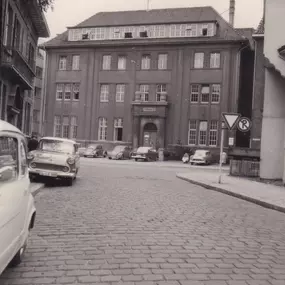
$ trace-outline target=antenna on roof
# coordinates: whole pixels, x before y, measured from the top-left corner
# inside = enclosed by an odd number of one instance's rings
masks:
[[[149,11],[150,1],[151,0],[147,0],[147,11]]]

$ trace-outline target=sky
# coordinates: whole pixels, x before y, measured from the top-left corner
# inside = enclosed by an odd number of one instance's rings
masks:
[[[56,35],[64,32],[67,27],[74,26],[95,14],[99,12],[106,11],[137,10],[146,9],[147,5],[147,0],[110,0],[106,1],[90,0],[54,0],[54,7],[53,11],[49,10],[46,15],[51,34],[51,38],[55,37]],[[236,0],[235,27],[251,27],[256,28],[262,16],[263,6],[263,0]],[[229,0],[153,0],[149,0],[150,9],[186,7],[205,6],[212,6],[228,21],[228,16]]]

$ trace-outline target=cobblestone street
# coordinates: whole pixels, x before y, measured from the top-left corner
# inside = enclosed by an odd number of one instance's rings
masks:
[[[81,164],[80,176],[72,187],[59,186],[43,188],[36,198],[37,216],[35,228],[32,233],[25,260],[18,268],[6,270],[0,279],[0,285],[17,284],[75,284],[180,285],[278,285],[285,284],[285,233],[284,214],[263,208],[235,198],[192,185],[175,177],[175,169],[157,167],[151,163],[129,165],[111,161],[100,164],[100,160],[82,159]]]

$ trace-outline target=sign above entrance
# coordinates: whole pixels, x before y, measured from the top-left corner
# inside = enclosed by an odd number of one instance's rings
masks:
[[[240,114],[236,113],[222,113],[222,116],[229,130],[232,130],[236,125],[238,121],[241,116]]]
[[[156,110],[156,108],[150,107],[145,107],[144,109],[143,107],[143,112],[155,112]]]

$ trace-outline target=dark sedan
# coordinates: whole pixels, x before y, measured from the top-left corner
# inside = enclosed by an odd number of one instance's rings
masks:
[[[148,161],[156,161],[158,158],[158,154],[156,150],[154,148],[150,147],[139,147],[136,152],[132,154],[131,158],[134,159],[135,159],[135,161],[141,160]]]

